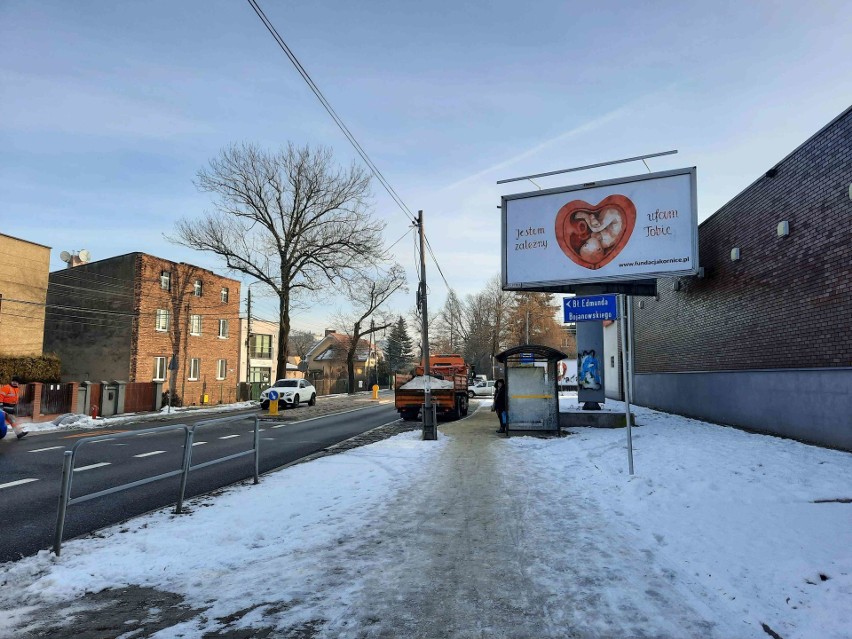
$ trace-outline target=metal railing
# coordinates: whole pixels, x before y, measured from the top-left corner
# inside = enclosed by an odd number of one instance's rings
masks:
[[[104,435],[81,439],[72,448],[64,453],[62,478],[53,550],[56,556],[60,555],[66,516],[68,506],[80,503],[179,475],[181,476],[180,486],[174,513],[181,514],[189,472],[249,455],[254,455],[253,484],[259,484],[259,418],[254,416],[253,448],[195,465],[192,464],[193,441],[196,429],[221,421],[220,419],[201,421],[190,427],[184,424],[175,424],[115,434]],[[124,439],[168,431],[184,430],[184,449],[181,468],[95,492],[71,498],[73,470],[78,450],[85,445],[113,439]]]

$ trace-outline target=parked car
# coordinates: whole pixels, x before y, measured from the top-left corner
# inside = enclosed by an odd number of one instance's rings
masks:
[[[279,396],[278,401],[280,407],[298,407],[301,402],[306,401],[311,406],[315,405],[316,401],[316,392],[315,388],[308,380],[302,379],[282,379],[277,381],[271,386],[260,393],[260,403],[261,409],[266,410],[269,408],[269,392],[274,389],[278,392]]]
[[[494,392],[494,380],[490,381],[480,381],[468,387],[468,395],[470,398],[474,398],[478,396],[493,396]]]

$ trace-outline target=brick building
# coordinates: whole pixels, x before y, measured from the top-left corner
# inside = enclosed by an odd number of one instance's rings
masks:
[[[852,110],[851,106],[699,226],[699,258],[705,276],[659,280],[657,298],[634,298],[635,350],[635,400],[640,404],[716,422],[852,450]]]
[[[103,380],[120,380],[133,382],[160,381],[187,404],[214,403],[235,401],[238,377],[240,282],[193,265],[174,262],[138,252],[80,265],[50,274],[47,301],[51,312],[45,325],[45,349],[57,353],[62,359],[62,381]]]
[[[50,252],[50,248],[39,244],[0,233],[0,356],[40,356],[42,352]]]

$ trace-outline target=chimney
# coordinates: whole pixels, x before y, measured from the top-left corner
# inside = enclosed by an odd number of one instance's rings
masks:
[[[332,334],[336,334],[336,330],[332,329],[325,329],[325,336],[331,335]]]

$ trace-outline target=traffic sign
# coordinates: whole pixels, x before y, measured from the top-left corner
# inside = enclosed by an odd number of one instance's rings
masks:
[[[280,398],[279,397],[278,391],[274,390],[270,390],[268,397],[270,401],[276,401]]]
[[[616,295],[597,295],[595,296],[567,297],[563,298],[564,322],[614,320],[618,319]]]

